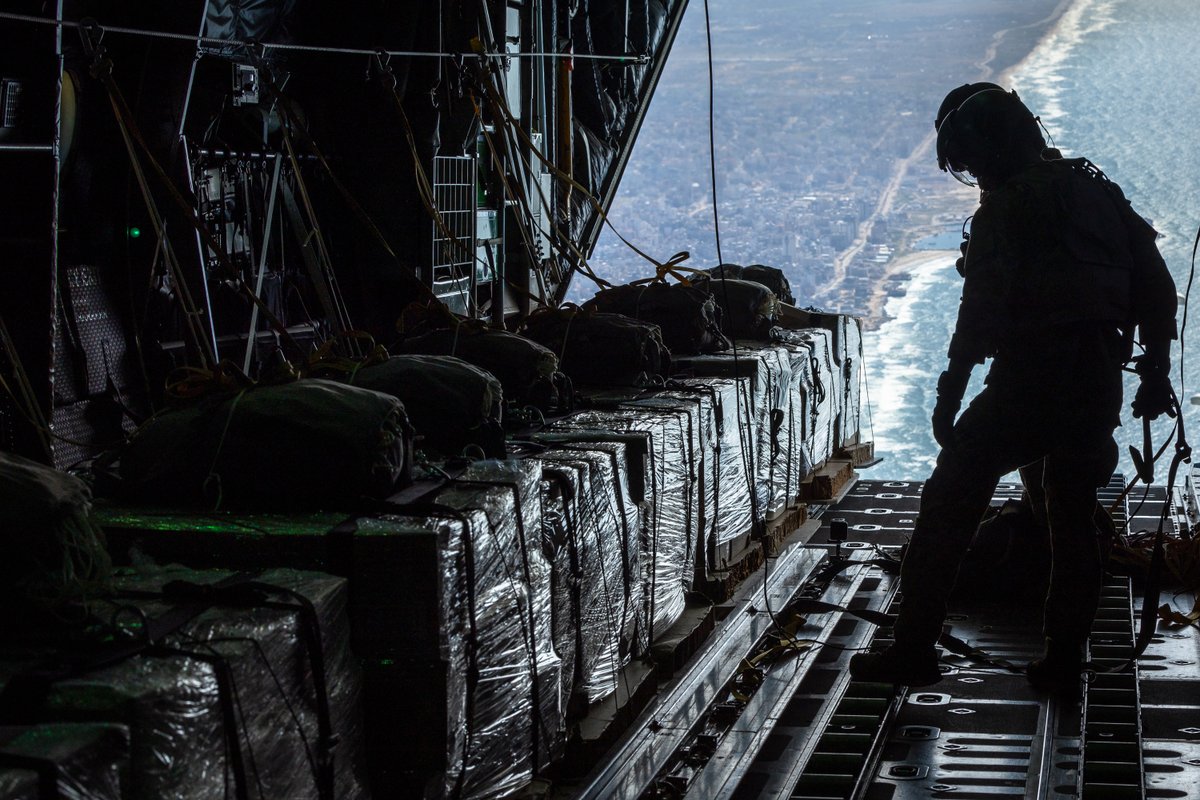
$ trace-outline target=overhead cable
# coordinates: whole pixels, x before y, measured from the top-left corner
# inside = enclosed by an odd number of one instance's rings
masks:
[[[105,32],[161,39],[184,41],[223,47],[235,46],[250,49],[324,53],[328,54],[373,56],[380,53],[397,57],[466,58],[497,59],[522,58],[558,58],[599,61],[608,61],[644,65],[650,62],[649,55],[620,55],[537,52],[459,53],[397,50],[374,48],[358,48],[264,42],[212,37],[121,26],[102,25],[90,19],[78,20],[58,19],[0,11],[0,20],[6,20],[71,28],[92,27]]]

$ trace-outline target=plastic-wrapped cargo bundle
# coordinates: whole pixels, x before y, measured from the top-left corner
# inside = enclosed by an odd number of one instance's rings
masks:
[[[782,421],[787,400],[787,392],[785,376],[786,362],[770,345],[754,342],[739,342],[737,354],[725,353],[679,359],[680,366],[701,380],[717,377],[737,378],[741,386],[735,410],[739,425],[744,429],[745,439],[742,455],[744,464],[743,472],[754,474],[755,497],[759,520],[764,519],[769,510],[782,504],[781,489],[777,476],[778,431],[772,423]],[[721,543],[749,532],[749,526],[740,529],[729,525],[721,532],[726,538],[717,541]]]
[[[692,544],[696,511],[692,457],[690,452],[686,413],[675,411],[646,408],[584,411],[557,422],[550,430],[601,429],[646,431],[652,435],[651,482],[653,499],[642,554],[645,575],[651,641],[661,635],[683,614],[686,588],[691,585],[693,566]]]
[[[752,424],[746,424],[749,414],[753,384],[749,378],[709,378],[682,379],[675,382],[709,391],[714,402],[716,434],[711,451],[713,457],[706,464],[706,472],[714,486],[713,520],[705,534],[706,564],[710,570],[722,566],[714,548],[752,530],[753,519],[750,487],[754,484],[752,465],[757,448],[757,428]]]
[[[757,482],[762,514],[766,516],[776,513],[787,507],[791,501],[787,493],[790,451],[787,446],[785,426],[791,403],[792,371],[790,356],[781,347],[755,342],[739,342],[740,357],[756,359],[760,363],[755,373],[755,381],[761,385],[754,394],[765,406],[754,411],[762,426],[759,435],[757,457],[755,463]]]
[[[375,540],[382,551],[397,536],[424,543],[427,558],[420,561],[432,574],[433,596],[421,585],[424,606],[407,610],[421,623],[426,615],[437,618],[437,627],[420,626],[438,639],[438,651],[431,654],[417,648],[410,658],[369,658],[365,663],[365,715],[374,791],[381,797],[499,797],[525,786],[532,776],[533,708],[532,660],[530,656],[527,592],[517,576],[509,576],[505,546],[520,548],[507,532],[492,536],[486,513],[481,509],[458,511],[446,508],[436,517],[405,517],[389,515],[360,519],[356,539]],[[414,727],[427,733],[414,737],[409,733]]]
[[[177,627],[152,646],[115,662],[81,662],[69,677],[47,682],[34,677],[47,656],[29,658],[27,651],[4,656],[0,669],[4,685],[21,686],[21,701],[35,718],[107,721],[129,726],[131,775],[125,796],[131,798],[224,798],[235,792],[242,796],[315,798],[367,796],[361,777],[360,679],[349,649],[345,581],[323,574],[274,569],[222,591],[213,585],[231,578],[229,572],[201,572],[177,567],[132,571],[117,577],[118,598],[100,605],[97,615],[140,635],[177,616]],[[30,682],[44,687],[44,694],[29,692]]]
[[[129,733],[125,726],[99,723],[48,723],[26,726],[0,726],[0,799],[5,800],[40,800],[52,796],[68,800],[121,800],[129,796],[122,790],[128,779]],[[42,781],[46,783],[47,791],[43,791]]]
[[[762,355],[781,360],[784,364],[779,383],[784,392],[777,429],[773,429],[771,445],[775,449],[769,477],[773,488],[771,511],[778,511],[780,507],[789,505],[797,499],[801,483],[814,470],[812,439],[809,429],[813,427],[810,413],[825,393],[825,384],[828,378],[818,383],[813,380],[814,356],[819,344],[830,336],[827,331],[812,329],[812,337],[803,339],[804,343],[796,343],[809,332],[788,331],[798,341],[773,343],[769,348],[761,348]],[[830,419],[827,412],[823,419]]]
[[[847,317],[845,343],[841,368],[845,387],[845,395],[844,412],[842,416],[843,424],[841,432],[842,440],[839,444],[844,446],[859,441],[862,428],[862,384],[865,379],[863,346],[862,319],[857,317]]]
[[[860,394],[863,376],[862,320],[856,317],[810,310],[788,309],[781,321],[783,328],[803,331],[811,328],[824,329],[830,337],[829,351],[835,380],[828,390],[835,395],[836,415],[833,450],[853,442],[860,431],[862,410]],[[772,338],[781,338],[773,329]]]
[[[692,453],[692,471],[694,475],[696,516],[690,546],[695,554],[692,559],[692,570],[703,569],[703,549],[717,518],[717,486],[715,472],[720,424],[718,413],[719,394],[709,387],[672,381],[664,391],[657,391],[651,396],[630,402],[625,406],[681,410],[687,413]]]
[[[629,655],[621,640],[630,606],[625,574],[625,543],[630,536],[623,530],[627,521],[619,505],[615,472],[608,454],[597,451],[551,451],[539,455],[544,475],[559,487],[558,497],[562,513],[555,584],[568,586],[570,631],[563,631],[571,640],[558,649],[564,656],[564,674],[577,668],[580,678],[580,693],[587,703],[595,703],[612,693],[616,688],[618,675]],[[565,652],[569,649],[579,662],[565,663]],[[567,638],[558,633],[556,641]]]
[[[402,552],[421,555],[414,577],[433,578],[405,597],[406,614],[418,620],[436,620],[414,631],[414,651],[391,658],[373,659],[367,664],[367,726],[379,771],[375,791],[385,797],[433,796],[488,798],[506,797],[529,783],[561,739],[560,662],[551,645],[549,565],[540,551],[540,464],[530,461],[477,462],[437,496],[435,505],[413,507],[413,515],[389,514],[358,518],[356,535],[362,557],[390,557],[397,536],[414,543]],[[431,734],[415,738],[404,733],[416,724]],[[432,641],[434,652],[423,649]]]
[[[563,701],[561,695],[561,660],[553,647],[551,609],[551,568],[542,551],[540,536],[542,515],[540,499],[541,463],[534,459],[476,462],[451,482],[449,487],[437,495],[437,502],[458,509],[483,509],[487,517],[489,534],[498,538],[506,527],[515,537],[516,547],[510,546],[503,551],[509,558],[505,567],[505,579],[523,585],[527,604],[523,634],[532,651],[530,667],[535,685],[535,702],[539,707],[534,738],[538,769],[547,766],[561,751],[565,730]]]
[[[834,396],[836,408],[836,417],[833,429],[833,451],[851,442],[858,432],[861,419],[859,390],[862,356],[862,340],[861,319],[841,314],[819,314],[814,322],[816,326],[827,330],[831,333],[830,349],[832,377],[830,391]]]
[[[333,514],[165,514],[140,509],[101,508],[99,518],[110,540],[124,550],[134,547],[159,559],[186,559],[197,564],[223,564],[246,569],[265,562],[324,569],[350,578],[351,642],[364,667],[365,718],[374,792],[383,797],[422,796],[427,781],[433,793],[486,797],[526,785],[532,777],[534,736],[544,764],[561,741],[560,665],[549,639],[549,570],[540,551],[540,466],[535,462],[479,462],[429,500],[405,513],[345,516]],[[410,736],[411,724],[442,735]],[[483,676],[468,687],[469,664]],[[479,598],[478,613],[467,614],[467,601]],[[532,710],[535,685],[541,700],[536,718]],[[531,659],[530,633],[536,641],[537,659]]]
[[[579,609],[578,556],[571,546],[573,521],[567,508],[574,490],[571,480],[555,475],[551,469],[544,469],[541,485],[542,518],[541,525],[542,547],[551,566],[551,627],[554,646],[562,662],[561,687],[566,717],[571,716],[574,694],[582,679]]]
[[[648,409],[675,415],[686,441],[687,470],[691,486],[691,493],[685,515],[687,521],[688,537],[685,568],[685,582],[688,589],[692,587],[704,530],[708,524],[707,520],[715,513],[715,498],[705,484],[706,451],[711,431],[715,430],[715,408],[712,398],[706,393],[678,385],[674,390],[657,391],[620,404],[620,408],[635,410]]]
[[[790,367],[789,400],[779,439],[781,448],[785,448],[787,454],[785,474],[782,481],[786,494],[793,500],[798,498],[802,481],[813,471],[815,465],[811,461],[811,449],[807,444],[810,404],[815,402],[812,374],[812,356],[810,348],[805,345],[789,343],[778,343],[777,347],[789,361]]]
[[[810,353],[810,372],[811,388],[807,410],[808,422],[805,439],[808,458],[814,467],[819,466],[834,454],[839,445],[837,428],[841,405],[844,400],[840,391],[841,377],[833,358],[832,342],[833,334],[827,329],[810,328],[798,330],[776,329],[773,334],[781,343],[805,347]]]
[[[642,549],[649,523],[648,482],[650,455],[654,449],[650,432],[579,429],[570,431],[543,431],[533,435],[533,441],[558,451],[577,452],[600,452],[606,456],[615,481],[614,494],[619,515],[619,525],[613,528],[621,533],[623,581],[626,588],[625,622],[621,634],[622,648],[632,656],[640,656],[649,649],[649,636]]]

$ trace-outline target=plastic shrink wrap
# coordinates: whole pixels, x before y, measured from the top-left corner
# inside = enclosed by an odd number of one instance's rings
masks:
[[[709,473],[710,450],[716,435],[716,406],[714,393],[703,389],[672,382],[667,389],[654,392],[648,396],[620,404],[622,408],[638,409],[647,408],[676,414],[686,425],[689,464],[688,469],[694,489],[689,516],[689,534],[688,585],[691,586],[697,566],[703,567],[702,547],[704,536],[715,516],[716,499]]]
[[[861,430],[861,392],[864,382],[862,334],[862,322],[861,318],[812,310],[802,311],[792,309],[786,326],[801,331],[823,328],[829,338],[829,351],[832,373],[835,377],[827,388],[834,395],[835,415],[833,450],[855,442]],[[771,338],[781,338],[773,328]]]
[[[787,495],[794,500],[799,497],[802,482],[812,473],[816,465],[811,460],[812,454],[807,442],[810,406],[815,400],[811,352],[809,346],[798,344],[778,343],[777,347],[790,362],[790,373],[789,403],[783,420],[779,437],[780,447],[786,450],[787,460],[782,482]]]
[[[845,343],[841,371],[843,379],[845,400],[840,445],[846,445],[858,442],[862,431],[862,387],[865,379],[862,322],[860,317],[847,317]]]
[[[693,562],[692,545],[697,506],[686,413],[658,409],[621,409],[584,411],[558,421],[551,427],[552,431],[599,429],[644,431],[651,434],[649,518],[641,548],[647,592],[647,615],[650,620],[650,639],[655,639],[664,632],[683,614],[686,588],[691,585]]]
[[[755,427],[748,422],[752,384],[749,378],[721,378],[710,377],[681,379],[674,382],[705,392],[712,400],[714,433],[708,444],[705,465],[705,484],[712,487],[712,517],[703,535],[706,567],[710,570],[722,568],[722,557],[717,551],[718,546],[750,531],[753,519],[750,487],[754,484],[752,463],[755,449]]]
[[[554,499],[544,507],[544,520],[554,527],[555,642],[564,660],[563,676],[578,676],[580,697],[590,705],[614,692],[619,672],[628,659],[628,647],[621,642],[627,615],[633,607],[626,578],[626,544],[633,532],[627,530],[628,522],[619,504],[613,458],[601,451],[550,451],[540,454],[546,494]]]
[[[457,478],[448,489],[438,495],[437,502],[459,509],[484,509],[488,524],[485,534],[500,540],[507,533],[508,541],[503,552],[507,559],[503,566],[505,580],[524,593],[522,627],[523,666],[527,666],[533,684],[530,699],[534,706],[531,740],[535,756],[535,771],[544,767],[560,754],[565,731],[563,700],[561,696],[561,661],[553,646],[551,627],[551,567],[541,548],[542,509],[540,499],[541,463],[535,459],[476,462]]]
[[[125,726],[99,723],[48,723],[26,726],[0,726],[0,800],[42,800],[51,796],[66,800],[120,800],[128,796],[122,791],[128,779],[129,734]]]
[[[562,662],[561,687],[565,717],[570,717],[577,702],[586,702],[586,692],[582,691],[582,662],[586,660],[580,638],[579,598],[580,592],[578,554],[571,546],[573,539],[573,520],[568,509],[578,477],[569,473],[568,469],[546,466],[541,484],[542,519],[541,524],[541,547],[551,566],[551,628],[553,644]]]
[[[366,717],[375,764],[379,766],[376,794],[387,797],[500,798],[522,789],[555,754],[563,736],[560,661],[551,644],[550,566],[541,550],[540,464],[536,460],[476,462],[430,500],[409,512],[357,518],[354,546],[361,560],[403,558],[394,574],[410,576],[415,585],[399,591],[396,607],[381,614],[414,621],[410,647],[404,647],[401,631],[391,638],[399,645],[391,657],[368,659]],[[398,536],[412,543],[401,552],[392,543]],[[415,725],[428,734],[415,738],[410,733]]]
[[[765,517],[780,511],[792,503],[787,493],[791,452],[787,442],[787,432],[785,426],[792,402],[793,375],[790,356],[783,349],[775,345],[758,342],[739,342],[740,357],[758,361],[754,376],[756,384],[754,396],[763,405],[753,410],[760,427],[755,461],[756,481],[761,514]]]
[[[110,542],[121,552],[134,548],[161,560],[187,557],[192,563],[248,569],[259,563],[280,563],[324,570],[349,577],[352,646],[364,667],[364,711],[373,791],[379,797],[421,797],[429,784],[430,795],[498,796],[527,784],[533,774],[535,740],[541,764],[549,760],[561,741],[560,663],[550,641],[549,567],[540,551],[540,466],[536,461],[479,462],[410,511],[370,515],[308,514],[168,514],[139,509],[105,507],[98,514]],[[407,733],[413,725],[440,733],[414,737]],[[535,669],[540,712],[535,720],[533,709]],[[479,600],[476,614],[467,614],[467,600]]]
[[[348,647],[345,580],[315,573],[271,569],[255,577],[256,588],[220,598],[203,589],[232,573],[170,567],[128,570],[116,577],[117,599],[96,604],[96,614],[134,635],[181,604],[197,604],[197,614],[157,644],[135,655],[52,682],[32,712],[41,719],[105,721],[129,727],[131,769],[125,796],[131,798],[314,798],[368,796],[360,779],[362,730],[358,719],[360,680]],[[6,653],[0,665],[0,679],[6,685],[50,654]],[[160,591],[171,582],[172,600],[165,600]]]
[[[621,647],[631,656],[642,656],[649,648],[649,637],[642,548],[649,522],[647,495],[650,454],[653,449],[651,435],[646,432],[593,430],[582,429],[570,431],[539,432],[533,436],[533,442],[560,452],[604,453],[616,482],[613,491],[619,524],[604,532],[607,537],[619,532],[621,539],[622,579],[626,588],[624,622],[621,634]],[[553,522],[554,514],[544,511],[551,519],[546,522]],[[561,649],[565,663],[570,663]]]
[[[772,334],[781,344],[796,347],[802,347],[808,350],[810,363],[809,378],[811,387],[807,397],[805,441],[804,451],[813,467],[819,466],[835,453],[840,443],[836,441],[842,405],[845,399],[841,392],[842,383],[838,368],[833,359],[833,334],[827,329],[812,328],[795,330],[775,329]]]
[[[828,330],[787,331],[794,341],[773,343],[770,347],[759,346],[759,352],[769,360],[782,362],[777,385],[783,389],[786,396],[780,404],[778,417],[773,419],[770,440],[771,453],[770,468],[762,478],[770,483],[772,500],[770,510],[774,512],[794,502],[798,497],[801,484],[817,465],[813,460],[813,447],[809,441],[809,429],[813,427],[810,413],[818,397],[824,394],[824,383],[814,380],[814,353],[821,341],[829,338]]]
[[[746,518],[731,517],[728,524],[722,524],[717,541],[718,546],[752,531],[755,508],[760,522],[772,506],[778,504],[774,497],[778,492],[775,461],[778,456],[772,422],[782,418],[781,408],[787,401],[786,385],[783,379],[784,361],[767,346],[754,342],[739,342],[736,356],[731,352],[679,359],[679,365],[702,383],[720,377],[737,381],[738,389],[732,415],[740,431],[739,440],[742,477],[736,483],[746,496],[745,503],[750,505],[749,486],[754,486],[753,503]]]

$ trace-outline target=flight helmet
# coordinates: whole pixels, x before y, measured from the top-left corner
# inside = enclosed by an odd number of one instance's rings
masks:
[[[951,91],[942,102],[935,123],[937,134],[936,152],[939,167],[967,185],[977,186],[981,175],[985,179],[999,179],[1027,163],[1038,159],[1045,145],[1037,119],[1022,102],[1015,91],[1007,91],[995,84],[983,82],[961,86]]]

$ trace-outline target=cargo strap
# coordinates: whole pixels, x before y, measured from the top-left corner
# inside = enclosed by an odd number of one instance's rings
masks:
[[[234,774],[236,800],[249,800],[247,777],[238,736],[232,688],[232,676],[225,658],[211,653],[196,653],[159,644],[162,639],[177,631],[213,604],[207,600],[182,603],[173,607],[160,617],[145,620],[141,636],[136,639],[101,643],[73,652],[50,657],[11,677],[0,693],[0,724],[33,724],[54,683],[115,664],[137,655],[168,657],[182,655],[212,664],[216,680],[231,769]],[[255,576],[241,571],[207,587],[211,595],[222,589],[239,589]]]
[[[896,615],[868,609],[854,609],[814,599],[800,598],[788,604],[787,611],[803,614],[836,612],[846,614],[880,627],[892,627],[897,619]],[[949,633],[942,632],[937,643],[950,652],[979,664],[998,668],[1015,673],[1024,673],[1024,667],[990,654]],[[900,562],[889,557],[862,561],[834,560],[821,571],[820,576],[824,580],[853,566],[877,566],[890,575],[899,575]]]
[[[251,573],[240,573],[233,578],[246,578],[226,584],[201,584],[185,581],[173,581],[165,584],[160,592],[144,591],[122,591],[119,596],[131,598],[161,598],[177,604],[172,608],[199,609],[189,617],[188,621],[207,609],[216,606],[268,608],[298,613],[299,621],[298,629],[307,651],[312,672],[318,730],[315,780],[319,799],[330,800],[334,797],[335,751],[337,738],[333,730],[323,641],[319,618],[315,607],[309,598],[293,590],[253,580]],[[267,599],[270,594],[282,595],[295,602],[274,602]],[[236,732],[230,753],[237,749],[236,725],[230,729]],[[151,641],[157,641],[167,634],[151,636]],[[158,620],[151,620],[146,624],[154,625]],[[211,654],[206,659],[211,661],[215,656]],[[218,660],[224,661],[223,657],[215,655]]]
[[[1140,626],[1135,642],[1133,652],[1128,662],[1114,671],[1125,671],[1132,668],[1137,659],[1145,652],[1157,629],[1158,609],[1165,558],[1164,541],[1167,516],[1172,506],[1171,498],[1180,465],[1184,462],[1190,462],[1191,449],[1186,439],[1182,414],[1173,390],[1172,396],[1178,415],[1176,420],[1177,432],[1175,451],[1169,468],[1165,499],[1154,540],[1153,552],[1144,590],[1143,603],[1140,615]],[[1152,463],[1147,469],[1152,469]]]

